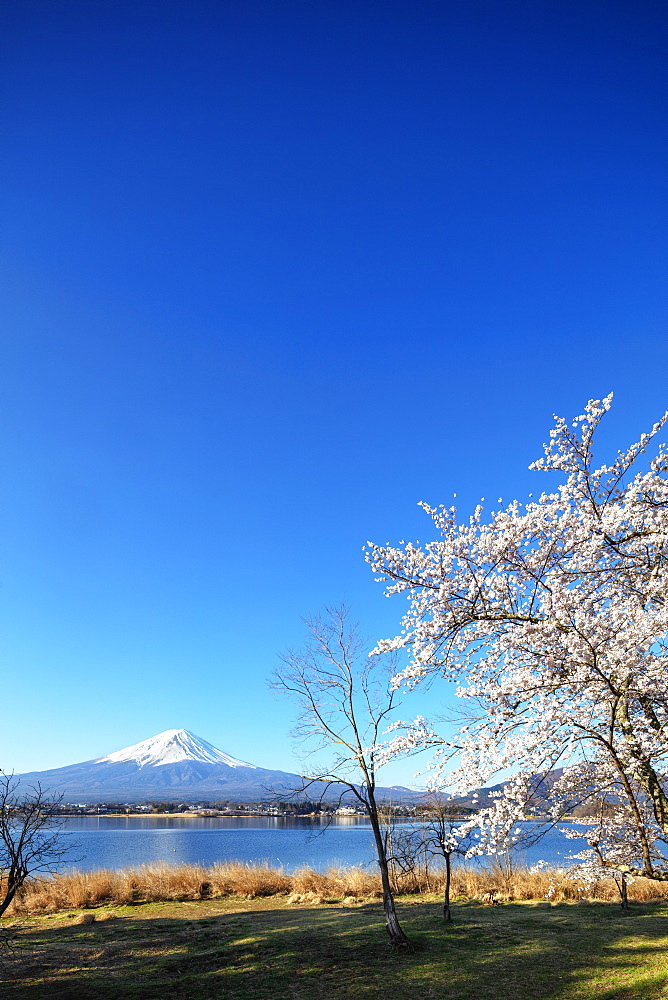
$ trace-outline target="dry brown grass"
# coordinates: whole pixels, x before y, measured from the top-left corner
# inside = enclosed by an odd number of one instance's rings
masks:
[[[293,903],[332,900],[349,902],[380,897],[381,893],[379,876],[360,867],[341,868],[322,873],[306,867],[290,874],[267,865],[221,862],[209,868],[191,865],[168,866],[156,863],[117,871],[70,872],[27,882],[9,912],[16,914],[37,914],[69,909],[81,909],[146,902],[190,900],[234,896],[250,898],[285,894]],[[488,869],[461,866],[453,871],[451,894],[452,899],[481,900],[491,894],[497,900],[577,900],[610,901],[618,899],[618,890],[613,880],[602,882],[593,887],[579,885],[558,871],[534,871],[520,868],[506,869],[501,866]],[[432,870],[395,878],[395,890],[401,894],[443,893],[444,871]],[[668,899],[668,884],[639,879],[629,885],[629,898],[643,902]]]
[[[559,870],[536,871],[525,868],[505,869],[500,866],[490,869],[462,867],[453,870],[451,896],[480,900],[490,892],[497,900],[542,900],[549,899],[553,901],[615,901],[619,899],[619,891],[613,879],[601,881],[592,886],[569,878]],[[628,886],[629,899],[641,902],[668,900],[668,884],[645,879],[638,879]]]

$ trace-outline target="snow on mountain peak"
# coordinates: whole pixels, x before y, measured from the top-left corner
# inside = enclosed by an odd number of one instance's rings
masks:
[[[109,763],[134,762],[141,767],[177,763],[183,761],[194,761],[227,765],[231,767],[249,767],[255,769],[253,765],[230,756],[194,734],[184,729],[170,729],[148,739],[98,759],[96,763],[111,762]]]

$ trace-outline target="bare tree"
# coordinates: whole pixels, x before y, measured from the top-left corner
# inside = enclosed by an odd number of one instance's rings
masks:
[[[388,861],[392,869],[398,870],[401,876],[424,877],[428,890],[430,876],[429,857],[443,859],[445,866],[445,875],[443,905],[443,918],[445,922],[452,922],[450,895],[453,856],[464,857],[472,842],[471,823],[462,821],[461,812],[442,794],[435,792],[429,796],[426,810],[417,824],[399,826],[392,815],[387,815]]]
[[[284,665],[274,675],[273,686],[295,698],[300,706],[300,713],[293,735],[307,745],[311,766],[305,778],[305,791],[316,782],[326,782],[326,787],[342,785],[365,809],[372,829],[381,876],[387,932],[393,946],[406,946],[409,942],[398,921],[389,875],[386,839],[382,830],[376,796],[376,776],[380,765],[378,745],[380,736],[394,705],[395,692],[391,685],[392,669],[377,656],[369,657],[360,638],[357,626],[349,622],[347,608],[327,608],[325,615],[306,620],[309,638],[304,650],[287,652],[282,658]]]
[[[387,846],[388,863],[395,891],[399,891],[400,879],[408,882],[412,881],[413,887],[423,883],[429,893],[430,890],[430,876],[427,847],[424,839],[422,825],[409,824],[397,817],[392,809],[387,810],[383,809],[381,813]]]
[[[71,846],[61,838],[58,815],[61,798],[48,796],[38,784],[22,792],[19,780],[12,775],[0,772],[0,917],[4,914],[25,881],[32,875],[53,873],[70,855]]]
[[[444,858],[446,873],[443,903],[443,919],[447,922],[452,922],[450,895],[453,855],[464,857],[471,843],[471,825],[462,822],[451,802],[438,793],[433,793],[428,802],[428,816],[425,821],[423,832],[426,847],[430,854]]]

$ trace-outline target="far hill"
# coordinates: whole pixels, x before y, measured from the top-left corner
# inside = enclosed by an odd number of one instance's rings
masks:
[[[59,768],[17,775],[23,788],[38,783],[51,794],[61,794],[66,802],[90,803],[102,801],[132,803],[147,800],[177,800],[181,801],[222,800],[245,802],[288,797],[297,793],[304,783],[298,774],[260,767],[233,757],[185,729],[172,729],[103,757]],[[402,786],[377,788],[378,799],[399,803],[418,802],[424,794]],[[344,786],[333,786],[326,790],[323,785],[322,792],[325,801],[339,800]],[[316,800],[321,793],[315,786],[310,789],[308,797]]]

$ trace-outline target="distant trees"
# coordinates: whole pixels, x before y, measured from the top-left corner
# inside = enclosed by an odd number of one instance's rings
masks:
[[[296,699],[300,712],[293,735],[307,746],[312,764],[302,792],[307,793],[317,782],[344,786],[364,808],[371,825],[381,877],[386,926],[392,946],[406,946],[409,942],[398,921],[390,880],[386,839],[382,827],[376,795],[376,775],[381,764],[376,747],[394,705],[395,694],[391,684],[391,668],[378,656],[368,656],[355,625],[349,622],[347,609],[340,607],[327,610],[324,616],[307,620],[308,642],[302,650],[289,652],[282,657],[283,665],[274,676],[273,687]]]
[[[515,501],[484,516],[480,505],[467,522],[458,522],[456,509],[423,505],[441,537],[425,545],[369,546],[368,558],[377,576],[388,583],[388,593],[405,593],[410,603],[399,636],[377,644],[377,653],[408,649],[411,661],[398,679],[412,686],[438,675],[454,683],[471,710],[455,737],[442,738],[421,718],[394,738],[387,754],[432,746],[443,781],[463,793],[513,772],[491,806],[479,810],[477,853],[496,852],[519,835],[514,828],[542,794],[551,823],[579,804],[602,803],[595,813],[597,822],[584,833],[591,847],[579,858],[589,871],[668,880],[668,531],[668,453],[663,445],[643,468],[639,461],[668,415],[608,464],[594,464],[593,440],[612,399],[592,400],[570,426],[559,417],[535,470],[559,474],[560,484],[525,505]],[[551,774],[547,796],[536,776]]]
[[[23,884],[31,875],[53,873],[70,855],[71,847],[59,836],[60,826],[58,815],[61,799],[50,797],[37,785],[27,790],[21,790],[19,781],[11,775],[0,772],[0,917],[4,914]]]

